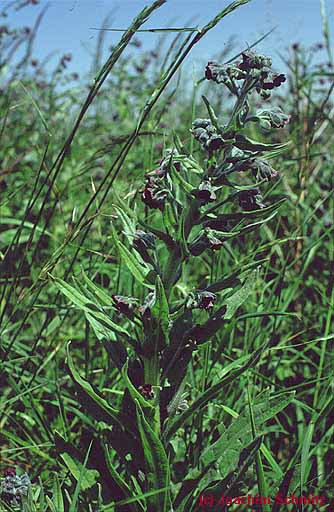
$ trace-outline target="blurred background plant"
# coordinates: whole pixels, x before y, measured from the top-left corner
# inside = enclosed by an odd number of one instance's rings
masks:
[[[2,14],[0,30],[1,108],[0,227],[1,331],[0,470],[13,466],[27,472],[33,483],[26,510],[60,510],[64,500],[65,510],[93,510],[102,505],[102,490],[94,469],[85,469],[95,424],[78,405],[65,363],[67,341],[72,339],[71,354],[79,371],[112,404],[122,396],[123,387],[118,374],[87,320],[60,295],[50,278],[50,273],[69,282],[83,271],[111,296],[125,285],[131,289],[133,281],[126,281],[111,235],[111,226],[119,223],[112,205],[121,201],[147,222],[150,212],[136,201],[146,172],[155,168],[165,148],[174,146],[176,136],[196,158],[199,152],[189,131],[194,119],[209,117],[200,95],[207,97],[218,117],[229,117],[233,103],[229,91],[204,80],[204,74],[190,78],[182,69],[180,59],[197,32],[177,32],[171,41],[160,33],[156,48],[146,51],[141,47],[140,34],[124,33],[121,45],[111,48],[107,63],[103,65],[101,49],[105,43],[106,32],[100,31],[92,66],[96,81],[77,75],[70,51],[56,58],[53,70],[34,57],[34,41],[45,11],[41,10],[33,27],[11,28],[9,10],[31,8],[30,2],[10,2]],[[275,336],[275,345],[251,376],[252,397],[268,389],[275,395],[295,390],[295,399],[266,424],[262,453],[265,476],[271,491],[280,480],[298,493],[331,495],[333,456],[332,393],[333,285],[333,102],[334,72],[327,18],[322,4],[324,40],[306,48],[297,41],[281,55],[288,80],[266,104],[283,110],[291,119],[285,130],[269,131],[255,123],[249,123],[249,137],[269,143],[291,141],[288,150],[273,159],[280,176],[268,188],[271,200],[287,197],[278,215],[259,230],[224,244],[224,251],[201,259],[201,265],[189,263],[177,287],[183,295],[200,280],[229,277],[244,265],[263,260],[258,284],[215,341],[215,350],[209,354],[206,346],[195,351],[182,397],[190,404],[216,381],[229,363],[265,345],[269,337]],[[187,479],[190,459],[196,461],[207,436],[216,436],[240,417],[248,404],[244,379],[226,388],[223,399],[214,400],[205,411],[200,423],[180,431],[173,442],[175,482]],[[214,60],[224,62],[245,49],[232,40]],[[253,471],[246,471],[238,489],[240,494],[256,489]],[[55,445],[54,431],[81,453],[67,454]],[[250,102],[251,111],[265,107],[255,97]],[[148,15],[147,11],[131,27],[136,32]],[[124,45],[131,53],[121,54]]]

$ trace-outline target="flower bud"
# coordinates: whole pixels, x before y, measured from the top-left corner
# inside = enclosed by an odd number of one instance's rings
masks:
[[[203,309],[209,311],[213,308],[215,303],[218,297],[213,293],[206,291],[199,291],[201,292],[192,293],[190,294],[187,302],[186,307],[190,309],[197,309],[195,308]]]
[[[196,119],[193,123],[193,128],[191,132],[196,140],[209,152],[214,151],[219,149],[223,146],[225,142],[223,138],[217,130],[215,126],[213,126],[210,120],[206,119]]]
[[[137,300],[132,298],[122,296],[118,295],[112,295],[113,302],[115,307],[119,313],[123,314],[129,318],[132,319],[134,315],[134,307],[137,303]]]
[[[133,245],[138,251],[143,248],[147,250],[148,249],[155,249],[156,237],[153,233],[149,232],[145,232],[141,230],[136,230],[136,233],[133,241]]]
[[[238,197],[239,201],[239,205],[243,210],[247,211],[251,211],[259,209],[265,208],[265,206],[262,202],[263,198],[258,188],[254,188],[252,189],[246,190],[239,192]]]
[[[274,108],[261,110],[256,113],[256,117],[260,121],[260,125],[264,128],[283,128],[288,124],[290,120],[290,116],[286,115],[279,107],[272,107]]]
[[[251,50],[250,50],[242,53],[242,62],[239,64],[238,68],[244,71],[249,71],[253,69],[262,69],[266,67],[270,68],[272,64],[271,58],[261,55]]]
[[[142,199],[145,204],[150,208],[155,209],[159,209],[163,212],[167,196],[166,190],[162,189],[162,185],[163,185],[161,180],[157,178],[156,179],[151,177],[148,180],[142,193]]]
[[[147,233],[141,230],[136,230],[136,232],[133,241],[133,246],[138,252],[146,262],[151,263],[151,258],[147,250],[154,250],[156,242],[156,236],[152,233],[149,232]]]
[[[151,384],[146,384],[139,386],[138,390],[139,390],[143,397],[147,400],[155,399],[154,398],[155,394],[154,396],[153,388]]]
[[[193,194],[197,199],[201,201],[202,205],[204,205],[210,202],[214,202],[216,199],[216,195],[210,181],[208,180],[204,180],[206,181],[201,182],[198,188],[192,191]]]

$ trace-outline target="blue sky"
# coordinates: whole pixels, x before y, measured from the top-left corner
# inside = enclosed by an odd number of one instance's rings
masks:
[[[274,64],[280,65],[278,54],[295,42],[310,44],[322,40],[322,29],[319,0],[252,0],[249,4],[242,6],[227,17],[195,47],[188,60],[195,70],[206,60],[209,60],[222,49],[230,36],[235,35],[238,50],[253,42],[276,25],[276,29],[258,49],[265,49],[265,53],[274,57]],[[48,4],[49,6],[39,31],[35,46],[35,56],[41,59],[51,52],[57,52],[59,56],[70,51],[74,57],[68,69],[83,74],[90,71],[91,59],[98,34],[91,27],[99,27],[107,14],[111,13],[110,28],[126,28],[134,16],[150,1],[138,0],[52,0],[40,0],[38,5],[24,8],[11,15],[11,22],[18,26],[31,25],[42,8]],[[166,4],[154,14],[144,28],[172,26],[185,26],[191,19],[193,26],[201,26],[213,17],[228,4],[229,0],[167,0]],[[153,47],[159,35],[151,33],[141,35],[144,48]],[[106,37],[107,47],[114,44],[120,37],[119,33],[108,32]],[[331,1],[325,0],[331,28],[333,28],[333,14],[334,6]],[[0,0],[0,6],[8,3]]]

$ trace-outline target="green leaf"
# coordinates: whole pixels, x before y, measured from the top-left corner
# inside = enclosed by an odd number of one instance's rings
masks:
[[[97,470],[85,468],[83,464],[66,451],[64,451],[59,455],[77,482],[80,480],[81,484],[81,489],[86,490],[94,486],[99,478],[99,474]]]
[[[52,277],[56,286],[70,301],[81,309],[86,315],[88,321],[94,320],[92,324],[93,329],[97,331],[97,335],[109,329],[113,332],[119,333],[128,338],[130,338],[129,333],[122,327],[111,320],[108,314],[103,311],[100,306],[90,300],[74,287],[59,278]],[[99,323],[100,329],[96,328]]]
[[[136,280],[143,285],[150,288],[154,288],[152,284],[148,282],[148,277],[150,273],[151,275],[151,270],[148,266],[143,260],[139,261],[136,252],[131,253],[127,247],[120,241],[115,230],[112,225],[111,230],[113,239],[118,250],[120,257]]]
[[[99,394],[98,390],[94,389],[93,385],[89,382],[82,378],[75,368],[73,362],[69,349],[70,342],[67,347],[67,362],[70,374],[77,386],[83,399],[82,404],[96,420],[103,421],[107,424],[116,424],[132,432],[132,430],[123,416],[118,410],[109,405],[107,401]]]
[[[254,366],[259,360],[266,347],[257,350],[250,355],[247,362],[239,368],[235,370],[232,370],[221,378],[220,382],[210,388],[200,395],[200,397],[193,402],[188,409],[184,411],[174,419],[169,420],[167,424],[166,429],[163,435],[164,438],[167,442],[173,434],[189,419],[196,414],[197,414],[212,400],[219,396],[225,386],[231,383],[241,375],[249,368]],[[233,367],[235,366],[236,362],[234,362]]]
[[[249,211],[245,211],[232,213],[220,214],[216,217],[212,216],[203,216],[202,220],[207,220],[212,218],[216,218],[222,221],[234,220],[238,221],[262,217],[266,216],[266,215],[275,211],[288,199],[283,198],[278,201],[265,208]]]
[[[88,448],[83,464],[81,465],[79,477],[77,478],[77,482],[71,502],[69,512],[77,512],[78,508],[77,506],[79,495],[81,490],[85,490],[85,486],[84,482],[88,480],[87,475],[89,475],[91,480],[92,480],[94,476],[94,481],[99,475],[98,471],[94,470],[87,470],[86,468],[93,441],[91,441]],[[95,473],[98,473],[96,478]],[[93,484],[95,484],[95,480]]]
[[[238,133],[236,136],[236,141],[234,145],[240,149],[245,151],[262,152],[266,151],[279,150],[287,148],[290,144],[290,142],[286,143],[278,144],[268,144],[255,141]]]
[[[191,198],[192,196],[192,192],[194,188],[191,184],[186,181],[181,175],[181,173],[172,168],[171,171],[172,179],[174,183],[178,183],[179,185],[188,197]]]
[[[132,383],[129,377],[128,376],[128,360],[127,360],[122,369],[122,376],[131,396],[133,400],[137,400],[143,408],[152,411],[154,410],[154,407],[151,402],[147,401],[144,397],[136,388]]]
[[[163,220],[164,226],[168,232],[173,234],[175,230],[175,220],[172,209],[171,204],[167,202],[165,205],[163,212]]]
[[[130,243],[132,243],[134,234],[136,230],[136,218],[134,218],[130,216],[130,212],[126,213],[122,207],[115,205],[113,205],[116,210],[118,215],[122,222],[123,226],[123,231],[127,238]],[[131,212],[132,214],[133,216],[133,212]]]
[[[54,476],[53,486],[52,495],[52,503],[55,508],[55,512],[64,512],[64,504],[62,492],[60,485],[59,479],[57,473],[55,473]]]
[[[158,328],[157,336],[160,340],[161,335],[159,331],[163,332],[165,344],[168,344],[169,338],[170,325],[169,308],[168,302],[162,281],[159,275],[156,277],[155,292],[155,301],[153,306],[151,310],[151,314],[156,321]]]
[[[308,426],[305,433],[302,446],[301,461],[301,475],[300,480],[302,492],[305,484],[306,484],[308,475],[311,468],[310,462],[309,457],[310,459],[310,449],[315,426],[314,421],[311,421]]]
[[[220,463],[220,474],[223,479],[236,463],[237,463],[240,451],[251,443],[253,439],[251,422],[249,415],[249,410],[248,408],[235,420],[231,424],[215,443],[210,446],[203,452],[202,457],[203,464],[207,466],[214,462]],[[288,405],[294,399],[295,393],[292,392],[283,397],[276,397],[269,400],[267,399],[258,403],[254,402],[253,409],[255,421],[257,429],[265,424],[265,422],[274,417]]]
[[[98,304],[102,304],[106,306],[112,306],[113,304],[112,298],[111,298],[109,294],[106,293],[104,289],[98,286],[90,279],[89,278],[86,273],[82,269],[82,278],[83,276],[84,283],[89,291],[94,295],[96,303]]]
[[[137,423],[140,434],[142,444],[146,463],[147,472],[146,476],[149,484],[149,490],[156,491],[160,489],[161,493],[152,496],[147,500],[148,504],[147,512],[169,512],[171,505],[169,495],[169,462],[164,448],[162,443],[150,426],[145,418],[144,414],[138,400],[135,400],[137,417]]]
[[[208,99],[203,95],[202,94],[202,99],[204,102],[206,106],[211,122],[216,129],[219,130],[218,118],[217,117],[212,106],[211,105]]]
[[[258,274],[257,270],[251,272],[249,276],[246,279],[242,287],[230,297],[224,301],[227,307],[226,312],[223,319],[231,319],[238,308],[243,304],[254,289],[256,282]]]

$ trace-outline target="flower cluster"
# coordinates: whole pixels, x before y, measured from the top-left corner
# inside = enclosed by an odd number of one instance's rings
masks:
[[[253,69],[259,69],[261,70],[265,68],[270,68],[272,64],[272,61],[270,57],[263,56],[256,53],[252,50],[242,53],[242,62],[238,65],[239,69],[247,72]]]
[[[233,172],[245,172],[250,170],[256,179],[261,180],[269,181],[279,176],[279,172],[272,167],[268,162],[259,158],[253,157],[246,157],[239,160],[232,164],[227,168],[226,173],[229,174]]]
[[[133,241],[133,246],[146,262],[151,262],[151,258],[148,251],[150,250],[154,250],[156,246],[156,237],[153,233],[144,231],[139,229],[137,229],[134,236]]]
[[[255,141],[247,137],[241,130],[250,122],[258,122],[262,128],[284,128],[289,121],[289,117],[278,107],[268,108],[257,111],[255,115],[250,115],[249,95],[254,91],[264,93],[282,84],[286,80],[285,75],[273,72],[271,58],[249,50],[241,54],[241,59],[229,64],[222,65],[210,60],[205,70],[206,79],[226,86],[236,98],[230,121],[225,124],[220,124],[214,111],[208,100],[204,98],[209,117],[195,119],[192,124],[191,134],[206,152],[208,166],[205,172],[191,156],[181,155],[175,150],[167,150],[157,168],[146,175],[147,181],[141,197],[149,207],[164,211],[167,198],[175,199],[174,218],[177,225],[177,214],[186,207],[177,194],[177,181],[186,193],[190,203],[195,199],[191,206],[191,213],[189,217],[185,216],[185,232],[189,235],[192,225],[201,224],[201,228],[194,238],[186,241],[187,250],[194,256],[200,255],[207,249],[214,251],[219,250],[227,240],[245,226],[239,226],[235,229],[237,223],[244,222],[247,218],[242,212],[264,209],[265,205],[259,189],[248,186],[238,189],[226,202],[237,202],[242,211],[231,215],[219,214],[218,207],[226,201],[216,203],[219,191],[237,185],[229,179],[229,174],[249,172],[254,176],[257,182],[269,181],[279,176],[279,172],[260,156],[263,152],[273,150],[275,145]],[[149,250],[155,250],[155,236],[139,230],[135,237],[133,246],[146,262],[153,263]],[[148,305],[142,305],[142,316],[147,315],[151,309]],[[201,219],[201,208],[213,203],[206,213]],[[191,298],[193,308],[200,297]],[[208,309],[212,307],[214,299],[210,297]],[[171,171],[172,167],[177,171],[178,177]],[[199,174],[200,180],[193,184]],[[155,299],[148,297],[148,302]]]
[[[266,129],[275,128],[284,128],[288,124],[290,120],[290,116],[285,114],[279,107],[272,107],[274,108],[261,110],[257,112],[255,118],[260,121],[260,126]]]
[[[242,53],[242,61],[231,64],[224,64],[222,65],[212,61],[207,64],[204,77],[208,80],[212,80],[219,84],[223,83],[232,91],[237,89],[234,80],[246,80],[255,85],[256,90],[262,97],[267,98],[271,94],[267,92],[279,86],[286,81],[285,75],[281,73],[276,73],[271,70],[272,60],[268,57],[258,54],[251,50]]]
[[[221,149],[224,144],[224,140],[222,136],[217,129],[212,123],[210,119],[196,119],[193,123],[193,128],[191,132],[196,140],[201,144],[203,148],[210,152],[216,150]]]
[[[219,84],[223,83],[228,86],[231,84],[231,80],[234,79],[238,80],[243,79],[245,75],[242,72],[238,66],[232,65],[222,65],[214,61],[210,61],[207,65],[205,71],[205,77],[207,80],[211,80]]]
[[[151,311],[155,303],[156,298],[154,292],[150,292],[146,297],[143,304],[140,305],[140,303],[137,299],[133,297],[129,297],[118,295],[112,295],[113,304],[116,310],[119,314],[123,315],[132,320],[133,320],[136,312],[139,314],[144,325],[152,320]]]
[[[138,390],[146,400],[150,400],[154,399],[154,393],[153,388],[151,384],[144,384],[140,386],[139,386]]]
[[[144,189],[142,193],[142,200],[149,208],[156,209],[164,210],[165,204],[167,197],[167,192],[164,187],[164,180],[158,176],[154,177],[149,176],[147,179]]]
[[[166,150],[164,156],[161,160],[158,167],[145,175],[147,180],[143,191],[142,192],[142,200],[149,208],[163,210],[168,196],[168,175],[171,165],[173,165],[176,171],[180,171],[181,167],[181,163],[173,160],[173,156],[175,156],[175,152],[171,150]]]

